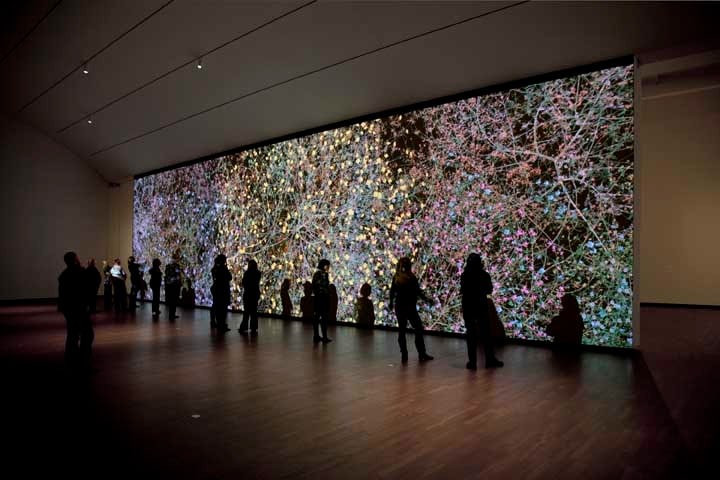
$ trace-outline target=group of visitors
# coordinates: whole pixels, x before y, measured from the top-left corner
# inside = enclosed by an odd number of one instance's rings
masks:
[[[59,306],[66,318],[67,330],[66,357],[69,363],[86,365],[94,336],[89,314],[93,312],[101,277],[92,258],[84,269],[75,252],[67,252],[64,258],[67,267],[59,277]],[[495,308],[488,296],[493,292],[492,282],[479,254],[473,252],[468,256],[460,281],[460,288],[468,354],[467,369],[476,370],[478,339],[482,343],[486,368],[503,367],[503,362],[495,357],[491,322]],[[398,260],[390,289],[389,308],[395,312],[398,325],[398,342],[403,364],[409,360],[406,336],[408,325],[413,328],[417,353],[421,363],[434,359],[427,351],[424,340],[424,327],[417,310],[417,299],[432,303],[431,299],[425,294],[412,270],[412,263],[409,257],[403,257]],[[311,281],[305,282],[300,306],[304,319],[313,321],[313,343],[331,343],[327,329],[329,323],[337,319],[337,289],[329,282],[330,260],[320,259]],[[110,268],[104,261],[106,307],[108,307],[108,283],[114,293],[115,310],[136,309],[138,293],[144,300],[147,287],[140,264],[131,256],[128,260],[132,290],[127,294],[125,283],[127,276],[118,258]],[[152,314],[155,319],[159,317],[160,289],[164,278],[166,304],[170,321],[177,318],[177,310],[183,274],[178,261],[178,255],[174,255],[162,273],[160,259],[153,258],[149,285],[152,292]],[[227,323],[228,308],[231,303],[231,288],[232,274],[228,268],[226,255],[220,254],[215,259],[211,272],[213,282],[211,288],[213,302],[210,313],[211,327],[222,334],[230,330]],[[562,345],[578,345],[582,341],[583,323],[576,297],[566,294],[561,301],[563,310],[548,324],[547,333]],[[249,258],[242,278],[243,294],[243,319],[238,330],[243,335],[256,335],[258,330],[258,309],[261,273],[255,260]],[[371,285],[364,283],[355,305],[355,312],[358,326],[372,327],[375,317],[373,305],[370,299]],[[290,280],[285,278],[280,291],[284,316],[292,313],[292,303],[289,296]],[[129,297],[129,307],[124,303]]]
[[[148,272],[150,276],[149,284],[144,279],[143,265],[135,260],[135,256],[129,256],[127,264],[131,288],[129,294],[126,285],[128,275],[119,258],[115,258],[111,266],[104,260],[102,277],[94,266],[94,260],[89,261],[88,270],[94,269],[97,274],[97,284],[93,292],[94,297],[101,282],[105,285],[103,293],[105,310],[110,310],[114,307],[115,312],[135,311],[138,307],[138,300],[145,302],[147,294],[148,285],[152,293],[152,313],[156,319],[160,313],[160,290],[163,283],[163,272],[160,268],[162,262],[157,258],[152,261],[152,266]],[[165,302],[168,308],[169,317],[172,321],[177,318],[176,312],[180,299],[182,272],[175,256],[165,268]],[[90,307],[91,311],[95,311],[94,301]]]

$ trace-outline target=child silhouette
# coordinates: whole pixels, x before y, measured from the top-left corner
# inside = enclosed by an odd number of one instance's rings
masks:
[[[375,320],[374,307],[372,302],[369,297],[371,293],[371,287],[368,283],[364,283],[360,289],[360,296],[356,298],[355,309],[355,318],[359,327],[364,328],[372,328]]]
[[[312,323],[314,316],[314,300],[312,296],[313,290],[311,282],[307,281],[303,284],[304,295],[300,301],[301,316],[303,321]]]
[[[561,300],[562,307],[560,313],[551,320],[547,330],[548,335],[554,337],[554,343],[559,346],[579,346],[582,342],[584,326],[582,317],[580,313],[579,305],[576,297],[570,294],[565,294]]]

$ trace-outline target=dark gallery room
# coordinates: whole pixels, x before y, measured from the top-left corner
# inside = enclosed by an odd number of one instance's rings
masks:
[[[357,479],[716,479],[720,421],[720,2],[685,2],[353,0],[8,0],[0,6],[0,176],[1,189],[0,352],[3,478]]]

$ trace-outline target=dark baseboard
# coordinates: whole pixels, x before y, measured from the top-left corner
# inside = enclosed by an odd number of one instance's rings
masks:
[[[633,348],[605,346],[583,344],[577,350],[583,352],[587,352],[604,353],[627,356],[633,356],[640,352]],[[550,349],[555,349],[556,347],[552,342],[536,340],[532,340],[513,338],[506,338],[499,341],[498,344],[531,346]],[[395,332],[399,331],[399,327],[383,325],[375,325],[369,329],[361,326],[353,322],[337,321],[330,324],[351,327],[369,331],[378,330]],[[425,335],[449,338],[465,339],[465,334],[460,333],[429,330],[425,330]],[[262,313],[258,315],[268,318],[273,318],[291,321],[303,321],[301,317],[279,315],[279,314]],[[242,313],[242,310],[233,309],[231,313]],[[408,332],[412,334],[414,329],[408,328]],[[209,307],[202,306],[197,308],[209,309]]]
[[[11,306],[27,305],[31,306],[40,305],[52,305],[57,304],[58,299],[55,297],[53,298],[44,298],[22,299],[16,299],[0,300],[0,307]]]
[[[0,300],[0,307],[7,306],[30,305],[55,305],[59,302],[57,297],[51,297],[49,298],[39,298],[17,299],[12,299]],[[100,300],[104,297],[102,295],[98,295],[96,299]]]
[[[653,307],[662,308],[695,309],[716,310],[720,310],[720,305],[708,305],[688,304],[666,303],[642,302],[639,307]]]
[[[633,348],[613,347],[609,346],[587,345],[583,344],[579,347],[579,351],[586,352],[606,353],[622,355],[634,355],[639,352]],[[521,345],[552,349],[556,347],[552,342],[512,338],[505,338],[498,343],[510,345]],[[0,306],[35,305],[52,305],[57,303],[57,298],[39,299],[0,300]],[[375,325],[370,329],[364,328],[353,322],[338,321],[331,324],[351,327],[369,331],[377,330],[397,332],[399,327],[383,325]],[[425,330],[425,335],[449,338],[465,339],[465,334],[430,330]],[[658,306],[674,308],[703,308],[720,309],[720,306],[701,306],[670,304],[641,303],[641,306]],[[290,321],[303,321],[302,317],[286,316],[280,314],[264,313],[259,313],[259,316]],[[197,305],[190,307],[177,306],[181,308],[192,308],[210,311],[210,306]],[[230,309],[231,313],[240,314],[244,311],[240,309]],[[413,330],[408,327],[408,332],[412,334]],[[102,295],[98,295],[98,299],[103,299]],[[147,299],[144,303],[150,303]],[[164,301],[159,302],[164,305]]]

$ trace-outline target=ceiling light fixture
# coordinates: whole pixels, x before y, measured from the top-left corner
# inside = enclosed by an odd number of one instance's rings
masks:
[[[83,64],[82,71],[82,73],[86,75],[89,74],[89,70],[88,69],[87,64]]]
[[[199,58],[197,62],[196,68],[198,69],[202,69],[203,67],[202,62],[202,58]]]
[[[89,119],[88,118],[87,123],[91,125],[92,123],[93,125],[93,123],[92,119]]]

